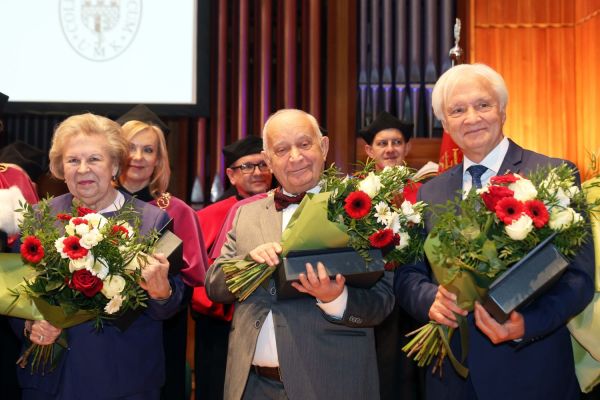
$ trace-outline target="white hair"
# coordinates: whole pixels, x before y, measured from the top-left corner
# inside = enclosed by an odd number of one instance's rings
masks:
[[[434,114],[440,121],[445,122],[445,117],[444,110],[449,95],[457,84],[466,79],[476,76],[483,78],[490,84],[492,89],[499,100],[499,108],[501,112],[505,111],[508,101],[508,91],[504,80],[500,74],[485,64],[478,63],[476,64],[463,64],[455,66],[447,70],[437,81],[433,89],[432,96],[432,106]]]

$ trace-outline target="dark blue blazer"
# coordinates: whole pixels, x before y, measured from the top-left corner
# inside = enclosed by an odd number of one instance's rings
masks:
[[[470,372],[470,383],[456,374],[447,359],[444,363],[442,377],[427,372],[427,398],[432,400],[455,399],[471,399],[474,391],[479,400],[532,399],[556,400],[579,399],[579,387],[574,371],[574,365],[570,336],[566,326],[568,319],[577,314],[591,301],[593,294],[593,278],[594,255],[591,239],[580,250],[558,282],[530,305],[521,310],[525,321],[525,335],[521,343],[510,342],[495,345],[475,326],[472,312],[468,315],[469,347],[466,363]],[[418,320],[424,323],[428,321],[428,313],[437,292],[437,285],[427,261],[411,265],[406,265],[397,270],[395,276],[395,293],[399,304]],[[420,189],[418,199],[432,205],[441,204],[460,195],[462,188],[462,163],[426,183]],[[513,172],[525,174],[539,166],[558,165],[567,161],[545,156],[522,148],[511,141],[499,173]],[[460,334],[456,331],[451,342],[454,354],[460,358]],[[435,222],[431,214],[426,219],[426,231],[430,231]]]
[[[183,293],[183,283],[178,275],[170,278],[173,293],[169,300],[163,304],[149,299],[147,309],[123,332],[110,323],[105,323],[103,329],[98,332],[90,321],[67,329],[67,337],[69,348],[63,355],[59,365],[53,372],[45,374],[31,374],[29,366],[24,369],[18,368],[18,378],[22,388],[37,390],[41,398],[78,399],[104,399],[117,398],[159,389],[164,384],[165,373],[162,331],[162,320],[167,319],[180,309]],[[168,215],[157,207],[125,195],[127,201],[132,201],[142,217],[141,234],[149,232],[153,228],[160,229],[169,221]],[[52,199],[51,205],[55,212],[71,212],[73,197],[70,193]],[[11,323],[22,339],[23,320],[12,319]]]

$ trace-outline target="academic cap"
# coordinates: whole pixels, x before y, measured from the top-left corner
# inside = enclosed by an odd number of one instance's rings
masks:
[[[226,146],[221,150],[225,158],[225,163],[227,167],[232,165],[240,158],[248,155],[260,153],[263,149],[263,142],[261,138],[257,136],[252,135],[246,137]]]
[[[122,116],[115,121],[121,125],[121,126],[130,121],[138,121],[157,126],[162,130],[165,136],[169,134],[170,130],[166,124],[153,112],[146,106],[141,103],[130,110]]]
[[[46,153],[38,148],[21,141],[16,141],[0,149],[0,162],[5,163],[15,164],[22,168],[29,176],[31,180],[36,181],[41,174],[47,171],[47,153]]]
[[[383,130],[390,129],[396,129],[400,131],[404,138],[404,140],[408,142],[412,135],[413,128],[413,124],[401,121],[391,114],[385,111],[382,111],[371,124],[359,131],[359,136],[361,137],[370,145],[372,144],[376,134]]]

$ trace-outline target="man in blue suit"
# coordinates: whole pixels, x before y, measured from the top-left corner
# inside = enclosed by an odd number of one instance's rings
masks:
[[[579,388],[575,374],[570,338],[566,323],[571,317],[581,312],[593,297],[593,251],[590,240],[579,251],[557,283],[531,304],[510,314],[509,319],[502,324],[495,321],[480,304],[476,304],[473,314],[457,307],[455,295],[436,283],[427,261],[401,267],[395,274],[395,290],[398,303],[423,324],[430,319],[451,327],[457,327],[456,314],[467,316],[469,343],[468,355],[465,361],[470,371],[466,380],[457,374],[449,362],[445,360],[440,374],[427,373],[427,399],[493,400],[498,399],[551,399],[562,400],[579,398]],[[474,186],[479,187],[495,175],[511,172],[527,174],[539,166],[555,166],[567,161],[548,157],[522,148],[504,136],[502,129],[505,120],[508,95],[504,81],[498,73],[484,64],[454,66],[441,76],[434,88],[432,100],[434,113],[464,153],[464,162],[424,184],[419,191],[418,199],[431,205],[442,204]],[[454,354],[461,354],[459,332],[455,331],[451,343]],[[435,223],[434,215],[429,214],[426,220],[426,231],[430,231]]]

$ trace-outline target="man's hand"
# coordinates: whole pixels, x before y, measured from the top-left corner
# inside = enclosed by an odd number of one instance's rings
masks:
[[[525,323],[522,314],[515,311],[511,312],[509,316],[509,319],[502,324],[499,323],[476,301],[474,313],[476,326],[495,344],[517,339],[521,339],[525,333]]]
[[[165,299],[171,296],[171,287],[168,279],[169,263],[166,257],[161,253],[157,253],[147,258],[147,263],[142,268],[142,278],[139,283],[141,288],[147,291],[150,298],[155,299]]]
[[[282,248],[280,244],[276,242],[269,242],[256,247],[254,250],[250,251],[249,255],[255,262],[260,263],[266,263],[268,266],[273,267],[279,264],[280,260],[278,254],[282,253]]]
[[[306,293],[325,303],[331,302],[340,296],[344,289],[345,283],[345,279],[341,274],[337,274],[334,281],[329,277],[325,268],[321,262],[317,262],[317,273],[314,272],[313,266],[309,263],[306,264],[306,274],[302,273],[299,276],[300,283],[293,282],[292,285],[295,289],[303,293]]]
[[[457,298],[455,294],[449,291],[441,285],[439,285],[434,301],[429,311],[428,315],[430,319],[439,323],[456,329],[458,326],[456,314],[467,316],[468,312],[459,307],[456,302]]]

